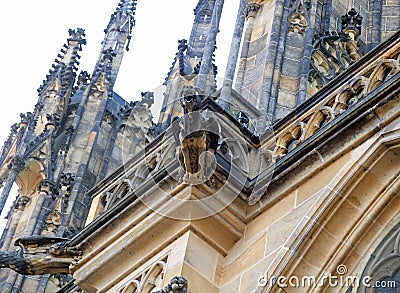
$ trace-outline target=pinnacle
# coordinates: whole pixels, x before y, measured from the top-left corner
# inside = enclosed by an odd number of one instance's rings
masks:
[[[133,11],[137,9],[136,8],[137,0],[121,0],[119,4],[118,5],[117,10],[129,11]]]

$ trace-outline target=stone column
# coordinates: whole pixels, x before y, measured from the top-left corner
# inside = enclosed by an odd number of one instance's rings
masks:
[[[5,251],[9,251],[10,249],[10,245],[13,239],[18,225],[22,214],[25,208],[30,201],[29,197],[19,195],[14,206],[14,215],[11,219],[11,223],[9,227],[8,228],[7,235],[3,244],[1,250]]]
[[[251,39],[253,29],[254,21],[259,9],[260,9],[260,5],[256,3],[250,3],[248,4],[247,15],[247,22],[246,29],[243,42],[242,52],[241,56],[244,57],[243,61],[242,70],[239,70],[237,76],[236,87],[240,94],[243,86],[245,72],[247,60],[246,59],[248,55]]]
[[[16,156],[12,159],[11,166],[11,171],[10,171],[0,197],[0,215],[3,210],[8,197],[14,183],[19,173],[23,170],[24,166],[24,163],[22,159],[17,156]]]
[[[39,228],[38,222],[40,219],[42,214],[43,204],[46,198],[53,196],[53,190],[55,189],[56,185],[55,183],[49,180],[45,179],[39,183],[39,192],[35,207],[30,218],[29,224],[27,226],[25,231],[26,235],[40,235],[41,228],[41,224]]]
[[[226,69],[223,86],[221,92],[219,104],[227,111],[229,111],[231,100],[231,91],[238,58],[243,31],[244,24],[247,12],[248,0],[240,0],[239,8],[234,30]]]

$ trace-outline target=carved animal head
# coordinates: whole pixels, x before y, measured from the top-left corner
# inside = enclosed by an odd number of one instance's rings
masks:
[[[190,86],[188,86],[183,89],[180,101],[185,113],[190,113],[199,110],[200,105],[201,101],[201,97],[200,90]]]

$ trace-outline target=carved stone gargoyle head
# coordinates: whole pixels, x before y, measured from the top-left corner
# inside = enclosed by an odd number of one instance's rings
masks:
[[[21,274],[28,275],[32,275],[53,274],[62,273],[66,274],[70,272],[71,267],[81,258],[82,252],[77,246],[69,246],[69,239],[56,237],[31,236],[33,237],[27,237],[16,240],[15,245],[21,247],[22,251],[12,253],[0,252],[0,267],[8,267]]]
[[[185,114],[194,112],[199,110],[201,102],[202,94],[201,90],[193,87],[191,86],[187,86],[183,88],[180,100],[182,106]]]

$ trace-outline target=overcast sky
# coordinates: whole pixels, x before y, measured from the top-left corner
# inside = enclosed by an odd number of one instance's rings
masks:
[[[111,16],[120,0],[70,0],[66,1],[54,0],[19,0],[17,1],[0,1],[0,22],[2,33],[0,50],[1,66],[1,89],[2,103],[0,109],[0,147],[8,134],[12,124],[20,121],[19,113],[33,110],[38,98],[37,91],[63,45],[68,37],[68,28],[85,28],[87,45],[82,48],[79,70],[86,70],[91,74],[100,52],[101,42],[104,36],[104,30]],[[194,16],[193,12],[198,0],[138,0],[136,15],[136,26],[133,31],[130,49],[125,55],[114,90],[127,100],[140,100],[140,92],[155,89],[162,84],[171,65],[176,52],[178,39],[189,39]],[[226,1],[221,21],[220,33],[217,40],[216,62],[219,68],[219,75],[223,77],[239,0]],[[9,210],[5,208],[2,216]]]

